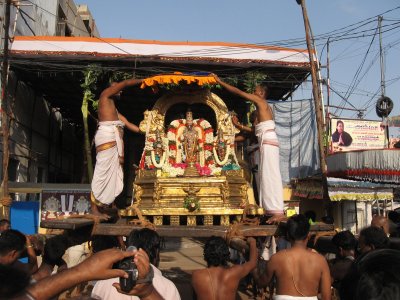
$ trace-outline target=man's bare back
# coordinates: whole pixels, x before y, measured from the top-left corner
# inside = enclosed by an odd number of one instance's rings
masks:
[[[281,251],[272,256],[267,265],[265,272],[261,274],[257,271],[253,271],[253,276],[260,287],[268,286],[272,279],[276,277],[276,295],[280,295],[280,299],[285,299],[285,296],[296,297],[316,297],[320,291],[323,300],[331,300],[331,281],[329,268],[326,259],[319,254],[307,248],[307,243],[309,239],[309,235],[310,225],[308,219],[303,215],[294,215],[287,220],[286,227],[288,240],[291,242],[292,248]]]
[[[240,280],[250,273],[256,266],[258,253],[255,238],[248,238],[248,242],[250,247],[250,260],[243,264],[230,267],[226,266],[211,266],[205,269],[194,271],[192,275],[192,285],[196,293],[198,300],[232,300],[236,299],[236,295]]]
[[[325,282],[330,288],[329,268],[325,258],[319,254],[308,249],[296,248],[297,247],[281,251],[273,255],[267,266],[269,273],[273,273],[277,280],[276,287],[276,294],[280,295],[303,296],[315,296],[318,294],[320,286]]]
[[[235,270],[237,266],[234,266],[230,268],[218,267],[213,267],[201,270],[194,271],[192,276],[192,280],[197,282],[196,283],[197,290],[201,291],[201,293],[196,295],[198,300],[213,300],[222,299],[226,300],[231,299],[235,299],[236,294],[238,287],[239,282],[238,278],[236,274],[239,270]]]

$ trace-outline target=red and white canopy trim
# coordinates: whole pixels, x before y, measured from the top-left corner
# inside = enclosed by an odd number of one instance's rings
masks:
[[[16,36],[12,44],[11,49],[12,54],[72,55],[86,55],[104,57],[121,57],[126,56],[151,57],[155,57],[161,60],[180,60],[184,58],[188,60],[215,61],[220,62],[239,61],[304,67],[309,65],[309,56],[306,49],[293,49],[280,47],[250,44],[241,44],[217,42],[172,42],[107,38],[85,37],[65,37],[43,36]]]

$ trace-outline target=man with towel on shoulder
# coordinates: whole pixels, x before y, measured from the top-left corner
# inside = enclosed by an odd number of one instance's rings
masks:
[[[124,88],[142,83],[143,79],[128,79],[118,83],[114,82],[101,93],[98,106],[98,128],[95,136],[96,154],[96,163],[93,177],[91,185],[92,214],[107,218],[108,216],[100,212],[98,208],[110,206],[123,189],[123,170],[122,166],[124,158],[123,132],[124,126],[134,132],[138,133],[139,129],[136,125],[131,123],[122,115],[117,110],[115,106],[115,101],[119,100],[121,92]]]

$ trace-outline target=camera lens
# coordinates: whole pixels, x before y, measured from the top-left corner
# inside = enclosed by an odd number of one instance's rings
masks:
[[[135,250],[136,250],[138,249],[134,246],[129,246],[126,250],[126,251],[131,252]]]

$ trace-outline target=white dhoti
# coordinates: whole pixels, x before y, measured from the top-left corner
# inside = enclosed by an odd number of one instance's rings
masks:
[[[115,199],[123,190],[123,170],[119,159],[124,157],[124,153],[122,135],[119,130],[125,125],[122,121],[105,121],[103,122],[99,122],[99,126],[95,136],[95,143],[97,152],[95,169],[91,185],[92,194],[97,201],[104,205],[112,204]]]
[[[318,297],[316,296],[299,296],[281,295],[274,295],[273,298],[275,300],[318,300]]]
[[[275,124],[273,120],[266,121],[263,121],[256,125],[255,132],[258,139],[260,151],[259,174],[260,187],[259,190],[259,197],[262,207],[266,210],[265,214],[283,214],[284,205],[283,198],[283,190],[279,162],[279,144],[275,130]]]

